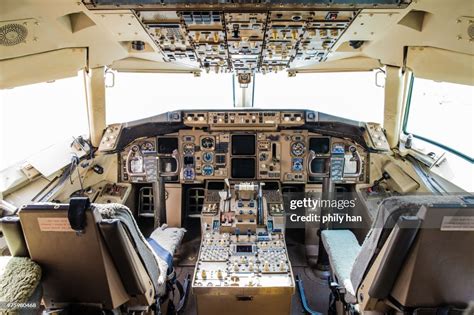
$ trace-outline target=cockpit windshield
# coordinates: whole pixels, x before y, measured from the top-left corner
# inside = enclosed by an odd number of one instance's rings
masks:
[[[202,74],[199,78],[189,74],[148,73],[129,73],[115,72],[113,82],[107,90],[107,123],[115,123],[136,120],[179,109],[230,109],[238,107],[242,93],[246,93],[248,99],[247,106],[262,109],[300,109],[305,108],[355,120],[382,123],[383,117],[383,102],[384,88],[375,84],[375,72],[349,72],[300,74],[290,78],[286,72],[253,75],[251,83],[245,88],[241,87],[232,74]],[[338,87],[345,93],[336,93]],[[185,91],[180,87],[186,86]]]

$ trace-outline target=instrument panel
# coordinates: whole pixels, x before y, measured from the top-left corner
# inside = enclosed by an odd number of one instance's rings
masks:
[[[270,130],[275,129],[279,126],[302,126],[305,122],[304,112],[298,111],[287,111],[283,112],[275,111],[256,112],[242,111],[227,111],[223,112],[188,112],[184,114],[183,121],[185,125],[192,127],[207,127],[214,130],[227,130],[231,129],[244,130],[253,130],[256,126],[260,129]]]
[[[298,183],[319,182],[328,176],[336,183],[365,183],[368,177],[368,154],[363,147],[349,139],[330,137],[301,130],[263,131],[234,130],[228,131],[209,131],[202,129],[183,129],[176,133],[164,136],[137,139],[128,145],[120,154],[120,177],[122,182],[141,183],[148,183],[156,181],[158,171],[157,160],[161,159],[160,171],[169,174],[167,181],[185,183],[202,183],[207,180],[222,180],[226,178],[237,180],[275,180],[284,183]]]

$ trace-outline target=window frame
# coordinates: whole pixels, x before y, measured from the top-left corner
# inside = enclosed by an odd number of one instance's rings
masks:
[[[415,138],[426,142],[439,147],[460,157],[474,164],[474,159],[463,153],[444,144],[440,143],[436,141],[407,131],[407,128],[411,106],[412,95],[415,78],[415,76],[412,72],[409,86],[408,95],[405,108],[403,120],[402,130],[405,136],[408,136],[410,133]]]

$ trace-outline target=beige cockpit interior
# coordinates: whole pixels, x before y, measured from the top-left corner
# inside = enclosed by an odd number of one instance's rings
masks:
[[[0,170],[0,200],[3,253],[0,262],[0,309],[25,314],[187,314],[472,314],[474,299],[474,200],[469,186],[462,186],[458,178],[472,179],[472,157],[462,156],[453,168],[458,155],[451,151],[439,155],[416,148],[416,138],[403,132],[414,78],[474,86],[474,4],[467,0],[281,0],[214,0],[148,0],[18,1],[3,0],[0,4],[0,89],[8,89],[75,76],[80,72],[84,77],[89,135],[77,137],[65,147],[57,146],[43,152],[40,157]],[[286,109],[260,109],[251,107],[254,75],[287,72],[289,79],[311,73],[377,71],[384,76],[383,123],[357,121],[287,104]],[[198,108],[161,112],[144,119],[107,124],[106,78],[113,72],[176,74],[199,77],[229,73],[235,77],[233,109]],[[186,92],[186,86],[179,86],[177,96]],[[344,94],[343,84],[333,89]],[[365,100],[354,99],[356,107]],[[30,302],[34,308],[19,307]],[[318,206],[307,202],[321,200]]]

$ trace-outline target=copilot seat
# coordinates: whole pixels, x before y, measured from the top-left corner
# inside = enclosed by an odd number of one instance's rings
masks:
[[[359,304],[359,311],[385,311],[388,304],[405,311],[422,310],[431,310],[435,312],[444,307],[456,309],[465,308],[469,301],[474,300],[474,292],[471,287],[474,282],[474,256],[471,251],[474,240],[474,231],[472,227],[474,216],[474,206],[461,196],[413,196],[409,197],[394,197],[386,199],[380,204],[376,220],[361,247],[350,230],[322,230],[322,240],[330,260],[333,282],[333,292],[346,305]]]

